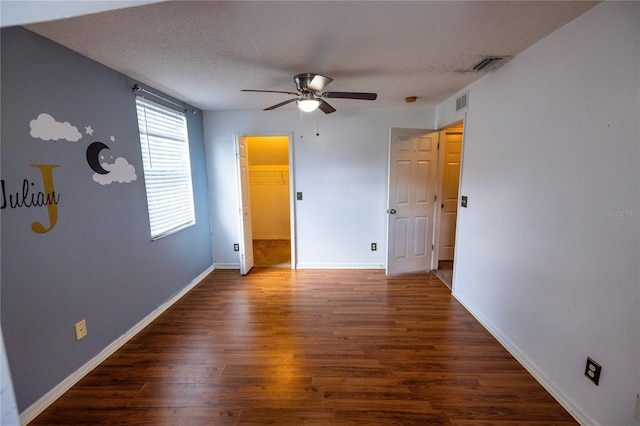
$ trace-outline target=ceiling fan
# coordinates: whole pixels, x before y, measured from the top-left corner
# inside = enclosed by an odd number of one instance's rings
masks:
[[[297,96],[264,109],[265,111],[275,109],[295,101],[302,111],[309,112],[319,109],[327,114],[337,111],[322,98],[335,98],[365,100],[374,100],[378,97],[376,93],[351,92],[321,92],[333,79],[322,75],[311,73],[304,73],[294,76],[297,92],[244,89],[241,91],[248,92],[279,93]]]

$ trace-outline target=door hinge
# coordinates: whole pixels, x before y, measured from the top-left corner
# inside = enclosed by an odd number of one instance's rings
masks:
[[[440,147],[440,143],[438,141],[437,146],[438,151]]]
[[[434,250],[434,246],[432,243],[431,249]]]
[[[437,201],[437,195],[434,195],[434,202]]]

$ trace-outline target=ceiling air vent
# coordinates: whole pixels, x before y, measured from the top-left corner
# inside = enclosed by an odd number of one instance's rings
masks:
[[[456,112],[466,109],[468,101],[468,92],[465,92],[465,93],[457,98],[456,99]]]
[[[496,69],[507,62],[510,58],[506,56],[494,56],[490,57],[486,57],[471,69],[476,72],[485,71],[492,71]]]

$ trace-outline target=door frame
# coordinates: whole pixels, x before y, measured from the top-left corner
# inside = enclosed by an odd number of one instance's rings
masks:
[[[249,173],[248,169],[249,165],[248,160],[248,145],[245,137],[237,137],[236,142],[235,151],[238,187],[238,195],[239,207],[238,211],[239,243],[239,253],[240,275],[247,275],[254,266],[252,228],[252,214],[249,185],[250,185]],[[244,149],[240,148],[244,145]]]
[[[443,178],[444,156],[445,150],[443,145],[438,152],[438,170],[437,197],[438,201],[435,206],[434,225],[434,232],[433,236],[434,240],[434,248],[431,269],[437,269],[439,262],[439,256],[441,224],[441,209],[437,207],[441,204]],[[460,158],[460,172],[458,182],[458,212],[456,216],[456,230],[454,250],[453,273],[455,277],[457,251],[459,236],[460,209],[461,191],[464,169],[464,158],[466,133],[466,112],[464,117],[447,124],[439,128],[440,134],[440,141],[446,142],[446,130],[450,127],[460,124],[463,124],[462,139],[462,144]],[[452,278],[452,290],[455,282]]]
[[[239,143],[241,138],[254,137],[288,137],[288,143],[289,179],[289,208],[290,230],[291,258],[291,269],[297,269],[296,230],[295,189],[295,175],[293,133],[289,132],[261,133],[262,132],[244,132],[235,134],[235,152],[237,153],[239,149]],[[242,207],[242,186],[241,177],[239,174],[237,183],[239,196],[238,200],[240,210]],[[243,228],[240,222],[238,232],[240,241],[244,241],[244,235]],[[239,168],[239,158],[236,158],[236,167]]]
[[[438,151],[438,158],[437,162],[438,166],[437,188],[436,191],[438,199],[434,219],[434,251],[432,269],[437,269],[439,263],[439,259],[441,239],[441,225],[442,209],[437,206],[442,205],[443,197],[444,173],[444,166],[447,140],[446,135],[449,128],[460,124],[464,125],[463,120],[460,120],[444,127],[439,130],[440,134],[440,143]],[[458,207],[459,205],[459,197],[460,181],[462,166],[462,151],[464,148],[464,140],[462,142],[460,160],[460,173],[458,177]],[[462,137],[464,138],[464,128],[463,126]],[[457,214],[456,216],[456,225],[457,223]]]

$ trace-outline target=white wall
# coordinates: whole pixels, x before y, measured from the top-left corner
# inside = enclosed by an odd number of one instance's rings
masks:
[[[239,267],[238,253],[233,252],[233,244],[239,242],[238,225],[238,204],[235,150],[235,135],[292,134],[294,179],[291,183],[295,191],[303,193],[303,201],[296,201],[297,267],[379,268],[384,266],[386,249],[386,212],[389,127],[433,128],[435,120],[435,107],[417,105],[393,109],[340,109],[336,102],[337,112],[327,116],[319,112],[303,116],[296,110],[206,112],[204,120],[213,233],[215,267]],[[369,249],[372,242],[378,243],[378,250],[373,252]]]
[[[519,55],[510,63],[469,87],[461,193],[469,197],[469,207],[460,209],[453,293],[585,423],[608,425],[634,425],[633,411],[636,393],[640,390],[640,217],[640,133],[639,129],[640,45],[640,2],[608,2],[599,5]],[[585,361],[589,355],[604,366],[598,387],[584,377]],[[453,112],[455,97],[438,106],[438,126],[458,120]]]

